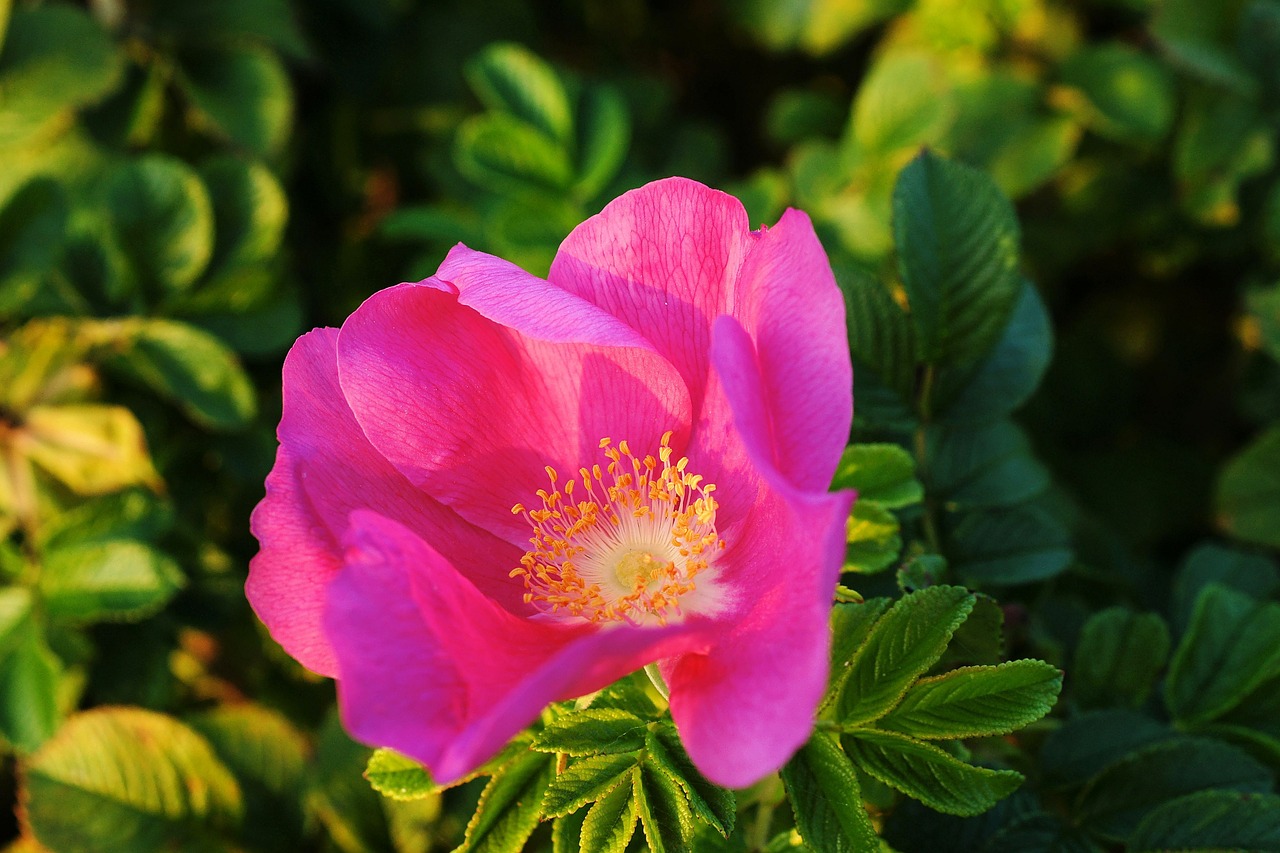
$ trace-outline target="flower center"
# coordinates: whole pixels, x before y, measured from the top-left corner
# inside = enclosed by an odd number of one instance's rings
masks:
[[[683,618],[691,604],[701,608],[715,603],[714,572],[708,572],[725,543],[717,536],[715,486],[686,471],[687,457],[672,461],[671,431],[662,436],[657,456],[636,457],[625,440],[616,445],[607,437],[599,443],[608,464],[579,468],[578,477],[558,485],[558,474],[551,466],[546,469],[552,489],[538,489],[541,508],[529,509],[517,503],[512,512],[524,516],[532,526],[531,546],[510,576],[522,578],[526,586],[525,600],[547,614],[580,618],[590,622],[666,623]],[[694,577],[700,575],[703,588],[696,597]]]

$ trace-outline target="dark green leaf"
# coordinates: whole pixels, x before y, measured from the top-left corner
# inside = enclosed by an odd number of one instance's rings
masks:
[[[810,849],[833,853],[844,851],[855,853],[878,848],[879,842],[869,817],[863,805],[857,775],[848,758],[830,737],[818,732],[782,769],[781,774],[795,817],[797,829]]]
[[[1128,849],[1135,851],[1210,849],[1269,850],[1280,849],[1280,797],[1272,794],[1247,794],[1224,791],[1204,791],[1170,801],[1150,812],[1128,840]]]
[[[1072,559],[1068,531],[1059,519],[1044,509],[1033,504],[997,510],[977,510],[961,515],[950,531],[952,569],[971,583],[1010,585],[1028,583],[1052,577],[1065,569]]]
[[[69,215],[69,207],[66,195],[59,184],[49,179],[36,179],[24,185],[0,210],[0,315],[17,314],[32,300],[60,259]]]
[[[1075,717],[1065,723],[1047,739],[1041,752],[1041,763],[1047,782],[1054,787],[1077,787],[1083,785],[1107,767],[1123,758],[1128,754],[1144,747],[1176,736],[1172,729],[1146,716],[1127,710],[1108,710],[1091,712]]]
[[[575,194],[584,199],[592,198],[601,192],[617,174],[627,155],[631,132],[629,113],[620,94],[610,86],[596,85],[583,90],[578,106],[577,137],[577,177],[574,187]]]
[[[215,240],[209,268],[209,277],[216,278],[239,268],[267,263],[278,252],[288,217],[288,203],[283,190],[271,172],[261,165],[229,157],[220,157],[203,164],[200,173],[211,199],[215,223]]]
[[[968,765],[938,747],[894,733],[868,730],[861,730],[841,737],[841,744],[856,767],[935,810],[950,814],[965,816],[980,814],[1014,791],[1023,781],[1022,775],[1012,770],[994,770]]]
[[[1148,814],[1163,803],[1194,792],[1210,789],[1251,793],[1271,792],[1274,784],[1270,771],[1239,749],[1208,738],[1184,737],[1150,745],[1107,767],[1082,791],[1077,812],[1079,819],[1107,838],[1122,839],[1132,833]]]
[[[1188,624],[1201,590],[1210,583],[1217,583],[1260,600],[1268,598],[1280,588],[1280,572],[1273,560],[1260,554],[1253,554],[1212,543],[1204,543],[1187,554],[1173,583],[1173,610],[1175,627],[1181,630]]]
[[[621,710],[602,708],[588,708],[573,711],[548,723],[535,739],[532,748],[540,751],[578,756],[634,752],[645,747],[646,722],[633,714]]]
[[[565,191],[572,183],[573,171],[569,156],[563,147],[534,126],[512,116],[492,113],[471,118],[459,128],[454,147],[454,160],[460,172],[478,185],[499,194],[530,192]]]
[[[1270,678],[1280,674],[1280,604],[1259,602],[1246,595],[1216,584],[1210,584],[1201,591],[1187,632],[1180,643],[1172,661],[1166,683],[1166,701],[1175,719],[1187,726],[1207,722],[1235,707],[1251,691]]]
[[[865,723],[880,718],[895,706],[911,684],[939,659],[956,629],[973,609],[974,596],[962,587],[937,586],[909,594],[898,601],[876,622],[867,639],[853,657],[849,673],[844,682],[838,705],[838,718],[846,725]]]
[[[896,444],[856,444],[847,448],[842,455],[832,482],[832,489],[856,489],[859,501],[870,501],[889,509],[896,509],[920,502],[923,497],[923,488],[915,478],[915,461],[909,452]]]
[[[1018,223],[1011,206],[987,176],[978,171],[925,152],[902,171],[893,196],[893,224],[903,285],[906,291],[921,356],[927,361],[962,362],[983,357],[999,338],[1020,295]]]
[[[1048,663],[1032,660],[1020,660],[993,666],[966,667],[918,681],[910,688],[897,706],[878,722],[877,726],[922,739],[956,739],[1005,734],[1021,728],[1044,716],[1052,709],[1062,685],[1062,673]]]
[[[160,4],[150,11],[155,17],[158,27],[175,33],[187,40],[208,41],[213,37],[229,40],[242,40],[246,37],[263,41],[287,53],[294,58],[307,58],[310,53],[287,0],[183,0],[183,2]]]
[[[1094,614],[1084,626],[1075,655],[1073,689],[1077,701],[1088,707],[1124,706],[1138,708],[1145,702],[1168,657],[1170,646],[1169,630],[1162,618],[1154,613],[1139,614],[1122,607],[1111,607]]]
[[[948,509],[965,509],[973,507],[1008,506],[1022,503],[1044,491],[1049,485],[1049,473],[1033,454],[1029,442],[1021,428],[1009,420],[1001,420],[976,428],[951,428],[940,426],[928,430],[927,477],[931,493],[944,501]]]
[[[581,837],[582,850],[591,853],[623,853],[633,835],[638,814],[638,805],[633,786],[629,779],[614,788],[590,808],[582,824]]]
[[[912,417],[905,405],[914,393],[916,362],[915,336],[910,319],[880,281],[857,269],[841,268],[837,279],[845,298],[850,345],[855,362],[855,383],[858,388],[860,407],[865,405],[867,371],[873,373],[887,396],[888,405],[883,407],[891,417]]]
[[[7,637],[0,637],[0,647],[5,651],[0,657],[0,738],[23,752],[31,752],[46,742],[57,730],[63,711],[59,706],[59,682],[63,674],[63,666],[48,646],[36,619],[13,605],[21,603],[13,591],[6,590],[9,608],[4,621],[8,623]]]
[[[238,825],[243,807],[241,793],[234,778],[203,738],[173,719],[153,712],[124,708],[110,708],[86,712],[70,719],[47,744],[22,766],[26,825],[38,841],[51,850],[77,850],[85,853],[187,849]]]
[[[105,621],[136,621],[158,611],[187,581],[172,558],[144,543],[125,539],[98,543],[78,544],[46,553],[40,576],[40,590],[51,618],[78,623]]]
[[[1099,134],[1123,142],[1156,143],[1166,135],[1173,121],[1175,109],[1175,93],[1172,76],[1160,63],[1127,46],[1113,43],[1086,47],[1072,55],[1062,68],[1063,82],[1077,89],[1084,99],[1076,112],[1083,124]]]
[[[652,853],[676,853],[690,848],[697,826],[685,794],[678,784],[650,763],[646,762],[641,764],[633,777],[635,798],[643,831]]]
[[[584,808],[571,815],[554,820],[552,834],[553,853],[581,853],[581,842],[582,826],[588,809]]]
[[[631,771],[638,763],[637,756],[633,753],[596,755],[576,760],[565,770],[554,777],[542,801],[542,814],[547,817],[563,817],[576,811],[587,803],[599,800],[619,785],[625,782],[629,788]]]
[[[1004,634],[1004,611],[996,600],[987,595],[975,594],[975,605],[969,616],[955,632],[939,665],[938,669],[945,670],[962,665],[983,665],[1000,663],[1004,658],[1005,647]]]
[[[1280,547],[1280,525],[1275,522],[1280,516],[1280,427],[1273,427],[1264,432],[1226,465],[1217,484],[1216,506],[1222,523],[1229,532],[1244,540],[1272,547]]]
[[[287,139],[293,118],[293,93],[287,73],[277,56],[270,50],[247,44],[228,45],[187,52],[181,58],[181,82],[206,129],[260,156],[275,154]]]
[[[537,56],[519,45],[508,43],[496,43],[490,45],[466,65],[465,74],[470,85],[482,102],[491,110],[507,114],[528,124],[550,137],[563,143],[570,139],[573,121],[568,96],[555,71]]]

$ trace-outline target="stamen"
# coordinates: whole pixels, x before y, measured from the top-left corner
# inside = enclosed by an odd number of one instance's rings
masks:
[[[599,464],[578,468],[578,477],[566,480],[562,490],[556,486],[560,475],[550,465],[545,468],[552,488],[535,492],[543,506],[532,510],[516,503],[512,513],[524,516],[532,528],[531,547],[509,576],[523,578],[527,589],[523,599],[545,613],[595,622],[665,623],[685,617],[680,602],[695,590],[694,578],[707,572],[724,545],[715,528],[716,500],[711,496],[715,486],[703,483],[700,475],[686,473],[688,458],[682,457],[673,463],[670,430],[662,438],[656,455],[635,456],[625,439],[615,444],[606,436],[598,444],[608,462],[603,471]]]

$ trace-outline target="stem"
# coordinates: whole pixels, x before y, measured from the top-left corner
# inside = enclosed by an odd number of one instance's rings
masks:
[[[669,689],[659,670],[656,662],[647,665],[643,668],[645,673],[653,684],[655,688],[664,699],[669,699]]]
[[[927,364],[924,369],[917,398],[917,409],[920,416],[920,422],[914,433],[914,452],[918,477],[927,484],[928,476],[927,431],[932,415],[932,394],[936,373],[934,364]],[[926,496],[923,502],[923,516],[922,520],[925,536],[931,551],[940,554],[940,537],[935,516],[935,507],[926,490]]]

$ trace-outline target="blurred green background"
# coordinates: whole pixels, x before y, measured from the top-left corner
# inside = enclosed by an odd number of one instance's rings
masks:
[[[757,225],[795,205],[811,214],[846,291],[872,279],[897,296],[892,192],[898,172],[924,146],[985,171],[1017,206],[1029,292],[1011,346],[1032,366],[991,380],[1009,393],[1002,419],[1041,383],[1017,419],[983,435],[951,482],[921,469],[926,509],[868,515],[871,559],[851,563],[851,586],[878,595],[943,577],[989,591],[1004,607],[1007,652],[1045,658],[1067,669],[1066,697],[1055,720],[1000,753],[1032,779],[1015,804],[979,824],[917,813],[882,794],[873,810],[898,850],[975,849],[1041,815],[1019,850],[1063,836],[1087,851],[1128,837],[1075,777],[1041,766],[1072,746],[1041,747],[1086,712],[1111,714],[1118,756],[1145,725],[1207,726],[1269,774],[1280,768],[1280,657],[1257,649],[1234,717],[1186,719],[1158,694],[1171,650],[1226,640],[1198,634],[1190,603],[1210,580],[1234,592],[1226,612],[1280,643],[1275,551],[1280,541],[1280,3],[1275,0],[276,0],[0,0],[0,786],[0,844],[33,850],[437,850],[457,845],[478,793],[473,787],[410,803],[380,798],[361,777],[367,756],[334,722],[332,685],[303,671],[267,638],[242,597],[254,545],[247,523],[274,455],[282,356],[299,333],[338,323],[375,289],[427,276],[458,240],[544,275],[561,238],[615,195],[655,178],[683,174],[739,195]],[[893,370],[855,333],[857,440],[910,441],[919,424],[895,402]],[[1170,797],[1225,785],[1190,779]]]

